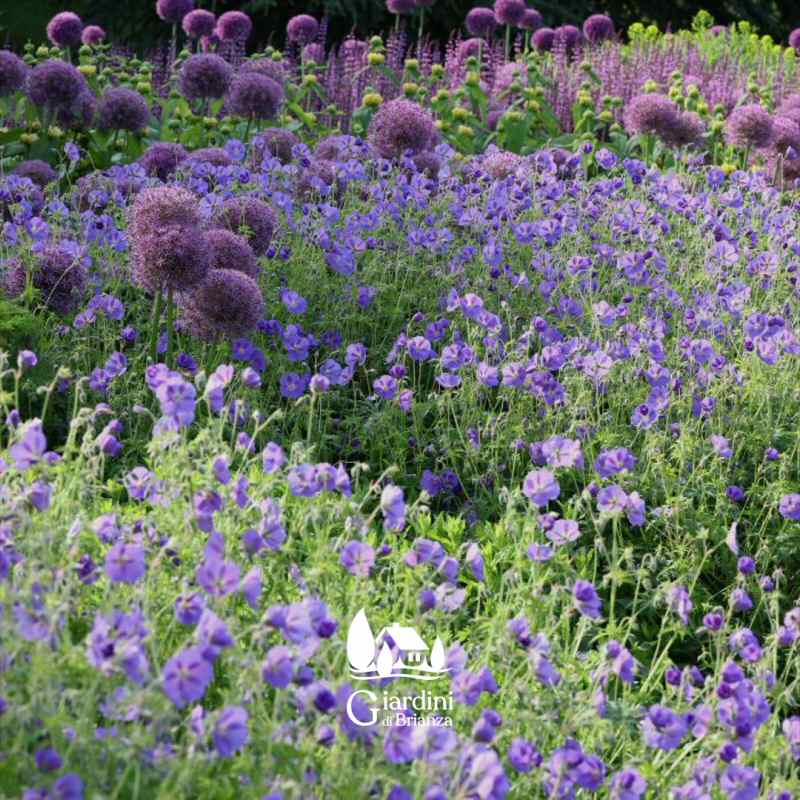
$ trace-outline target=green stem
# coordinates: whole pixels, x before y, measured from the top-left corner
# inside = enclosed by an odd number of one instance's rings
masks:
[[[505,49],[505,59],[508,63],[510,54],[511,34],[511,26],[506,24]]]
[[[172,368],[172,362],[174,339],[174,312],[175,306],[173,296],[173,289],[169,288],[167,298],[167,348],[166,363],[168,367]]]
[[[158,359],[158,347],[159,329],[163,300],[163,295],[160,289],[156,292],[156,296],[151,323],[150,353],[152,363],[156,363]]]

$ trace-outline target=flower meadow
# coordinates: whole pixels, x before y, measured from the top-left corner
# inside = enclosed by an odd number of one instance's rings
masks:
[[[189,798],[440,800],[564,799],[785,800],[800,796],[800,393],[800,203],[800,91],[793,49],[760,37],[745,23],[722,29],[701,13],[692,30],[666,34],[637,25],[623,36],[603,14],[556,30],[516,0],[474,9],[445,46],[424,36],[424,3],[391,2],[398,24],[386,37],[327,44],[324,22],[303,14],[290,21],[285,50],[248,48],[251,19],[235,9],[217,16],[188,2],[158,0],[169,37],[165,52],[137,58],[67,11],[52,18],[45,45],[0,54],[0,210],[0,796],[30,800]],[[415,664],[421,638],[426,677],[394,677],[393,666]]]

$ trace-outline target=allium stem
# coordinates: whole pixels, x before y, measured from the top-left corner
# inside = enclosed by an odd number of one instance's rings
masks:
[[[161,288],[156,292],[156,296],[151,323],[151,328],[150,349],[151,359],[153,363],[157,363],[158,349],[159,328],[163,301],[163,294]]]
[[[174,339],[174,313],[175,307],[172,288],[169,288],[167,296],[167,347],[166,362],[167,366],[171,368],[172,362]]]
[[[506,24],[505,49],[505,61],[507,62],[509,61],[511,38],[511,26]]]
[[[423,42],[424,24],[425,8],[421,6],[420,11],[420,17],[418,35],[418,58],[421,58]]]

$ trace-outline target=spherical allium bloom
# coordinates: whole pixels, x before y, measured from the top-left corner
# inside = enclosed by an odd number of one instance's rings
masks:
[[[28,71],[28,68],[24,61],[15,54],[7,50],[0,50],[0,97],[4,97],[14,93],[22,88],[25,82]]]
[[[239,69],[239,75],[250,73],[255,73],[264,75],[272,79],[282,86],[286,83],[286,72],[283,63],[269,58],[261,58],[257,59],[252,59],[244,62]]]
[[[238,41],[243,42],[248,39],[252,30],[252,21],[248,15],[239,11],[230,11],[222,14],[218,19],[215,31],[217,35],[223,41]]]
[[[535,31],[532,37],[532,43],[536,49],[545,52],[552,50],[555,34],[554,29],[547,27],[542,27]]]
[[[194,9],[194,0],[157,0],[156,5],[156,12],[161,20],[174,24],[180,23],[185,16]]]
[[[414,0],[386,0],[386,6],[390,13],[397,15],[403,15],[411,13],[415,9],[415,4]]]
[[[319,24],[315,18],[306,14],[301,14],[295,16],[290,19],[287,25],[287,38],[289,42],[301,45],[307,44],[313,41],[316,37],[319,31]]]
[[[681,147],[697,143],[705,132],[706,128],[704,121],[696,112],[688,111],[678,112],[675,122],[672,127],[665,130],[662,135],[665,142],[674,147]]]
[[[214,98],[221,98],[229,88],[233,75],[233,69],[230,64],[218,55],[208,53],[191,55],[185,62],[180,72],[180,91],[187,99],[192,100]]]
[[[98,129],[105,131],[122,130],[134,132],[142,131],[147,126],[150,112],[147,102],[142,95],[131,89],[118,87],[107,89],[100,99],[98,106]]]
[[[267,154],[278,159],[283,163],[288,163],[293,159],[292,148],[300,142],[296,135],[288,130],[280,128],[268,128],[253,139],[251,145],[251,162],[254,167],[259,168]]]
[[[94,123],[97,113],[98,105],[97,98],[87,85],[71,105],[63,105],[55,107],[55,121],[60,127],[72,130],[80,130],[91,127]]]
[[[669,98],[663,95],[651,93],[636,96],[630,100],[625,109],[623,118],[625,129],[631,134],[654,134],[662,136],[675,127],[678,116],[678,109],[674,102]]]
[[[48,163],[38,159],[33,159],[19,163],[13,170],[14,174],[28,178],[33,181],[36,185],[43,189],[50,183],[56,180],[58,175]]]
[[[224,149],[217,147],[206,147],[190,152],[186,159],[187,163],[194,162],[198,163],[202,162],[210,164],[216,167],[224,167],[229,166],[234,162]]]
[[[481,171],[485,172],[489,177],[495,180],[502,180],[515,172],[522,163],[523,159],[517,154],[495,148],[487,152],[479,161]]]
[[[219,211],[214,215],[213,222],[215,226],[225,228],[235,233],[242,233],[248,241],[257,256],[265,255],[277,227],[278,221],[275,211],[266,203],[254,197],[240,196],[226,200]]]
[[[771,147],[780,155],[785,154],[790,147],[797,153],[800,154],[800,124],[793,119],[783,116],[776,116],[773,120],[773,125],[771,143]]]
[[[437,179],[442,166],[442,160],[436,153],[430,150],[426,150],[414,155],[411,159],[417,171],[424,174],[433,180]]]
[[[150,146],[140,158],[139,163],[147,175],[165,181],[175,173],[179,164],[187,158],[187,150],[181,144],[170,142],[156,142]]]
[[[282,86],[271,78],[255,72],[238,75],[233,81],[226,97],[226,105],[229,111],[240,116],[263,120],[272,119],[277,115],[284,100],[284,94]]]
[[[246,336],[254,330],[264,313],[264,303],[261,291],[255,280],[239,271],[215,269],[209,272],[204,282],[193,291],[180,295],[181,322],[192,335],[207,340],[213,340],[220,337],[235,338]]]
[[[105,30],[101,27],[97,25],[88,25],[83,30],[81,36],[81,41],[84,45],[91,46],[97,45],[103,42],[106,36]]]
[[[334,162],[322,159],[315,159],[311,163],[303,172],[296,185],[296,192],[300,197],[305,199],[316,191],[319,191],[321,186],[327,187],[331,187],[336,183],[337,175],[337,168]]]
[[[41,294],[41,298],[45,305],[56,313],[63,315],[70,313],[80,303],[87,285],[87,274],[84,265],[71,253],[55,245],[48,245],[41,252],[37,253],[35,263],[31,269],[31,278],[33,285]],[[14,262],[6,274],[5,283],[6,294],[10,297],[15,297],[23,293],[27,285],[28,273],[25,264]]]
[[[726,122],[726,138],[729,144],[747,148],[757,148],[769,146],[771,140],[773,128],[773,120],[768,111],[758,104],[747,104],[733,109]]]
[[[415,102],[403,99],[394,99],[382,105],[370,122],[368,133],[368,141],[378,155],[383,158],[389,159],[398,158],[407,151],[417,153],[430,149],[436,140],[436,131],[433,119],[428,112]]]
[[[526,9],[525,3],[521,0],[495,0],[494,7],[494,15],[498,24],[503,25],[517,26],[522,22]]]
[[[190,290],[203,281],[209,269],[209,249],[202,231],[196,226],[171,226],[164,228],[158,228],[147,234],[139,234],[131,243],[131,257],[133,277],[137,285],[153,293],[167,289],[181,292]]]
[[[79,70],[72,65],[60,59],[50,59],[35,66],[28,75],[26,86],[26,93],[34,105],[51,109],[57,109],[71,106],[84,91],[88,91],[88,86],[84,77]]]
[[[345,161],[352,158],[358,158],[361,154],[355,151],[353,146],[354,142],[354,138],[347,135],[334,134],[322,138],[317,143],[313,151],[314,158],[326,161]]]
[[[182,19],[181,25],[184,32],[189,39],[200,39],[205,36],[211,36],[215,30],[216,22],[216,16],[210,11],[203,9],[195,9],[187,13]]]
[[[800,52],[800,28],[795,28],[797,29],[792,30],[789,36],[788,41],[790,46],[798,52]]]
[[[245,238],[224,228],[216,228],[207,232],[205,237],[209,253],[209,265],[211,269],[237,270],[254,278],[259,274],[259,269],[255,254]]]
[[[613,22],[611,18],[604,14],[593,14],[586,19],[583,25],[583,36],[589,43],[594,44],[613,38],[615,31]]]
[[[566,50],[571,51],[580,44],[582,37],[580,29],[573,25],[564,25],[557,27],[554,31],[554,44],[561,44]]]
[[[491,36],[496,27],[497,23],[493,10],[486,7],[475,7],[468,12],[465,19],[465,26],[470,35],[484,38]]]
[[[72,12],[66,11],[55,14],[49,22],[46,29],[47,36],[51,43],[57,47],[64,48],[78,47],[81,43],[81,36],[83,29],[83,24],[79,16]]]
[[[535,31],[542,27],[543,23],[543,18],[540,12],[535,9],[527,8],[519,25],[523,30]]]
[[[323,45],[318,43],[311,43],[303,46],[301,53],[301,58],[304,63],[308,63],[323,64],[325,61],[325,50]]]
[[[200,228],[201,221],[198,209],[199,197],[186,189],[175,186],[158,186],[144,189],[138,193],[129,211],[129,226],[130,238],[135,239],[142,236],[146,236],[162,228],[183,226],[195,228]]]

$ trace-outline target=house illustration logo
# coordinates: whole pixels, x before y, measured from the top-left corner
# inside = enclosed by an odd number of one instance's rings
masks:
[[[395,623],[381,629],[378,635],[374,636],[363,607],[356,615],[349,628],[347,640],[347,651],[351,677],[357,680],[376,681],[390,677],[397,678],[402,677],[425,681],[434,680],[450,670],[445,666],[446,658],[443,643],[438,636],[430,649],[414,628]]]

